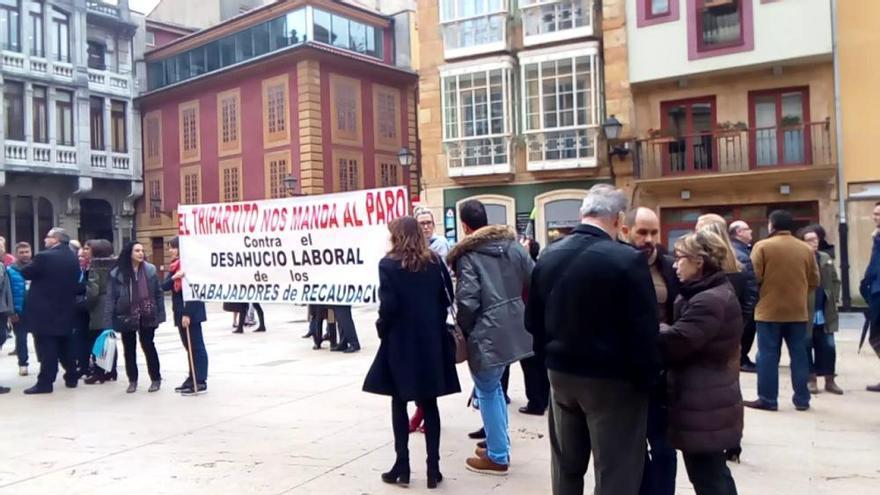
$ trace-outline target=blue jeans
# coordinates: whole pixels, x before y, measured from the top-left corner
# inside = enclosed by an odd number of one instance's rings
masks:
[[[206,383],[208,368],[208,357],[202,331],[201,323],[196,322],[192,322],[189,328],[190,338],[192,342],[192,346],[193,364],[195,368],[196,378],[196,383],[201,385]],[[183,347],[189,351],[186,330],[183,328],[178,328]],[[190,371],[188,381],[192,382],[193,378]],[[186,366],[189,368],[189,361]]]
[[[13,329],[15,337],[15,349],[18,361],[18,366],[23,367],[27,367],[29,358],[27,338],[28,332],[20,320],[18,322],[13,324]]]
[[[646,454],[646,460],[639,495],[674,495],[677,469],[677,457],[676,450],[671,446],[667,437],[668,423],[668,410],[665,405],[665,397],[652,396],[649,404],[647,420],[647,438],[650,449]]]
[[[505,370],[505,365],[476,372],[471,371],[486,435],[488,459],[498,464],[505,465],[509,463],[510,440],[508,434],[508,416],[507,405],[502,387],[501,380]]]
[[[806,340],[806,344],[809,368],[811,374],[824,377],[834,377],[836,365],[836,347],[834,333],[826,333],[824,325],[817,325],[813,327],[812,338]]]
[[[809,366],[805,349],[807,344],[806,329],[806,322],[765,322],[757,321],[758,350],[757,358],[758,386],[758,397],[766,404],[773,407],[778,407],[778,400],[779,363],[783,339],[788,349],[791,363],[790,367],[792,387],[794,391],[793,402],[796,406],[809,406],[810,400],[810,394],[807,385],[809,374]]]

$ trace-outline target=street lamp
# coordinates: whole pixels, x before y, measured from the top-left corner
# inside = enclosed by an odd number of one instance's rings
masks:
[[[305,194],[296,192],[296,187],[298,182],[298,178],[293,175],[288,175],[282,178],[282,183],[289,197],[293,197],[304,196]]]
[[[619,138],[623,125],[618,119],[616,119],[615,115],[611,115],[605,122],[603,125],[603,129],[607,140],[612,141],[616,140]]]
[[[409,169],[415,161],[415,154],[410,150],[406,147],[402,147],[398,153],[398,157],[399,163],[404,169]]]
[[[608,153],[608,161],[610,174],[612,183],[616,183],[616,176],[613,163],[614,157],[618,155],[622,159],[630,153],[630,150],[626,144],[621,145],[619,141],[623,125],[613,114],[602,125],[603,131],[609,148]]]

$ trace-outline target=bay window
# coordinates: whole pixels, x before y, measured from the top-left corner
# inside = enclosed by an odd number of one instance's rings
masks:
[[[74,146],[74,134],[73,127],[74,123],[73,112],[73,93],[68,91],[57,90],[55,96],[56,122],[56,134],[57,144],[67,146]]]
[[[528,46],[533,44],[559,40],[574,37],[592,35],[593,7],[593,0],[520,0],[520,7],[522,15],[524,31],[524,44]]]
[[[527,151],[528,169],[533,170],[555,168],[588,167],[596,165],[596,142],[599,125],[599,114],[598,49],[594,43],[564,52],[547,52],[520,55],[523,91],[523,120]]]
[[[20,18],[18,0],[0,0],[0,49],[12,51],[21,51],[20,32]]]
[[[447,58],[497,51],[505,49],[507,45],[507,32],[508,0],[440,0],[440,18],[443,37],[445,54]]]
[[[442,84],[443,134],[448,166],[450,175],[467,175],[487,173],[506,173],[510,171],[510,139],[513,131],[511,114],[512,64],[507,62],[496,63],[441,71]]]

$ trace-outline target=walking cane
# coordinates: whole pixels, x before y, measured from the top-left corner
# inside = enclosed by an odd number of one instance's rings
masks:
[[[186,331],[187,343],[187,347],[190,366],[191,376],[192,378],[194,395],[199,393],[194,363],[192,344],[191,338],[190,327],[189,325],[184,326]]]

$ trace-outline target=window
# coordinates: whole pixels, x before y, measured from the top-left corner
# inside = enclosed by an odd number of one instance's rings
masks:
[[[286,45],[295,45],[306,41],[307,24],[305,8],[288,13],[285,18]]]
[[[236,159],[222,162],[220,163],[221,185],[220,197],[222,202],[235,202],[241,200],[241,161]]]
[[[591,29],[592,21],[592,8],[593,0],[521,0],[520,5],[522,13],[526,46],[531,42],[550,41],[539,39],[535,41],[534,37],[543,37],[543,35],[556,35],[553,33],[561,33],[566,37],[588,34]],[[575,30],[579,28],[588,28]]]
[[[649,18],[667,15],[670,13],[670,0],[645,0],[647,8],[647,13]]]
[[[181,180],[182,184],[181,191],[181,203],[190,205],[200,203],[200,170],[198,166],[192,166],[181,169]]]
[[[337,14],[333,14],[317,9],[313,9],[313,25],[315,41],[328,44],[342,49],[382,59],[382,29],[355,21]]]
[[[240,96],[238,88],[218,94],[218,113],[219,125],[218,125],[220,149],[219,150],[221,155],[240,152],[240,141],[239,106]]]
[[[339,192],[352,191],[359,189],[359,178],[358,161],[354,159],[344,158],[338,159]]]
[[[385,159],[377,158],[378,162],[378,174],[377,187],[383,188],[396,186],[401,183],[400,165],[396,162],[396,158],[392,159],[388,158]]]
[[[198,101],[192,101],[180,105],[179,115],[180,125],[180,139],[181,161],[185,162],[190,161],[196,161],[200,159],[199,128],[199,105]]]
[[[290,174],[290,157],[289,152],[285,152],[273,153],[266,156],[265,161],[266,197],[272,199],[287,197],[287,191],[283,179]]]
[[[161,127],[161,115],[160,111],[155,111],[147,114],[144,119],[144,146],[145,168],[149,169],[154,168],[161,168],[162,161],[161,152],[162,154]]]
[[[0,0],[0,49],[12,51],[21,51],[20,38],[20,22],[18,0]]]
[[[332,95],[331,106],[332,141],[339,144],[360,145],[362,141],[362,128],[360,124],[361,112],[361,86],[358,80],[345,77],[335,74],[331,74],[330,81]]]
[[[90,97],[90,123],[91,145],[91,150],[104,150],[104,102],[102,98],[98,97]]]
[[[149,212],[149,216],[151,220],[158,220],[161,218],[162,204],[162,183],[160,174],[155,174],[155,175],[147,179],[148,184]]]
[[[73,93],[66,91],[57,90],[55,94],[56,112],[56,119],[57,127],[56,138],[58,145],[70,146],[74,146],[73,127],[74,122],[73,115]]]
[[[667,143],[663,152],[664,162],[664,172],[668,174],[701,172],[715,170],[716,156],[712,132],[715,127],[715,97],[710,97],[661,103],[661,113],[663,134],[671,136],[671,142]]]
[[[106,70],[106,65],[105,58],[107,49],[104,43],[93,41],[87,41],[88,67],[97,70]]]
[[[521,62],[524,91],[524,125],[530,166],[538,167],[541,162],[592,159],[596,158],[595,141],[599,127],[597,49],[594,44],[572,52],[552,55],[522,56]]]
[[[705,51],[732,46],[741,45],[743,41],[743,11],[742,0],[698,0],[697,15],[697,30],[699,47],[699,51]]]
[[[111,101],[111,120],[112,124],[111,128],[112,136],[112,150],[117,153],[127,153],[127,134],[126,111],[126,105],[123,101]]]
[[[195,77],[205,73],[207,69],[205,54],[205,47],[201,47],[187,52],[189,56],[189,77]]]
[[[64,62],[70,62],[69,15],[57,9],[53,9],[52,17],[52,21],[54,36],[54,60]]]
[[[400,114],[398,106],[399,92],[395,89],[375,86],[374,112],[376,120],[376,138],[377,143],[388,145],[393,148],[399,147],[399,126]]]
[[[442,73],[443,132],[448,164],[450,171],[482,166],[495,167],[490,172],[509,172],[509,154],[510,136],[512,132],[509,106],[512,86],[511,65],[503,64],[494,67],[489,66],[484,70],[464,69]]]
[[[812,159],[808,101],[809,101],[808,88],[794,88],[796,89],[775,90],[752,92],[749,96],[752,133],[750,137],[752,161],[756,167],[762,167],[778,165],[793,165],[810,163]]]
[[[6,139],[21,140],[25,140],[24,123],[24,87],[23,83],[10,81],[8,79],[3,82],[3,94],[5,123]]]
[[[268,53],[270,49],[269,28],[269,23],[262,23],[255,26],[250,29],[253,35],[254,51],[253,56],[259,56]]]
[[[47,91],[46,87],[38,86],[33,86],[33,97],[32,101],[33,109],[33,141],[39,143],[48,143],[48,118]]]
[[[44,43],[43,22],[41,13],[35,13],[32,11],[29,16],[30,20],[31,34],[30,32],[31,40],[31,55],[37,57],[45,57]],[[31,4],[40,6],[43,4]]]
[[[263,106],[265,118],[263,134],[264,138],[264,145],[288,143],[289,139],[288,125],[289,115],[288,104],[289,82],[287,74],[269,79],[263,81]]]
[[[151,31],[146,31],[145,34],[145,45],[149,47],[153,47],[156,45],[155,32]]]
[[[506,46],[506,36],[508,8],[507,0],[440,0],[440,18],[446,57],[467,55],[502,49]]]

